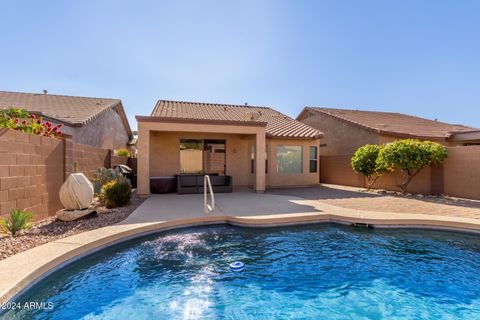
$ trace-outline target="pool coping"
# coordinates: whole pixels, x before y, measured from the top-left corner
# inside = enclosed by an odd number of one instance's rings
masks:
[[[0,261],[0,305],[12,301],[47,276],[77,260],[113,245],[130,240],[163,231],[188,227],[215,224],[228,224],[243,227],[272,227],[307,224],[334,223],[379,228],[415,228],[445,230],[467,232],[480,234],[480,219],[420,214],[403,214],[352,210],[328,205],[324,205],[322,211],[302,213],[257,215],[245,216],[221,215],[202,215],[187,218],[152,222],[142,220],[134,217],[130,217],[117,224],[89,231],[47,243],[12,256]]]

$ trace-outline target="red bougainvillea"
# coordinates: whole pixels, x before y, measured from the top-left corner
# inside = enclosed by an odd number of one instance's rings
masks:
[[[16,108],[11,108],[7,110],[0,110],[0,127],[12,129],[21,131],[32,134],[54,138],[60,138],[63,133],[59,129],[63,126],[62,124],[54,125],[48,121],[44,122],[42,116],[38,117],[34,114],[29,113],[24,110]]]

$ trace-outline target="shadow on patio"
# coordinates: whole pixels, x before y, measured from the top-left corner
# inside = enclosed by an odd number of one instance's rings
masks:
[[[325,186],[323,185],[321,186],[308,187],[292,188],[276,188],[268,189],[267,193],[271,194],[293,196],[305,199],[312,200],[344,199],[359,198],[378,198],[384,195],[373,194],[369,194],[364,192],[360,192]]]

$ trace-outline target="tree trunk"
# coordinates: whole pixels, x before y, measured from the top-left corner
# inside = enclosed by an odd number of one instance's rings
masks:
[[[408,178],[399,185],[397,186],[401,188],[402,193],[406,194],[407,193],[407,189],[409,184],[412,180],[423,168],[420,168],[420,169],[412,173],[411,174],[410,170],[404,170],[407,172],[408,176]]]
[[[373,177],[367,177],[368,182],[367,187],[367,191],[370,191],[375,183],[378,179],[380,176],[377,175],[372,178]]]

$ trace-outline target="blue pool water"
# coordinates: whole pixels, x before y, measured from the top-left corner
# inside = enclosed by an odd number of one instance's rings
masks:
[[[422,230],[377,230],[325,225],[259,229],[218,226],[193,228],[166,232],[113,247],[76,262],[42,281],[17,300],[20,305],[32,301],[50,303],[53,308],[12,310],[3,315],[4,319],[437,319],[480,319],[480,236],[456,233]],[[234,261],[245,262],[245,269],[240,272],[230,271],[229,264]]]

